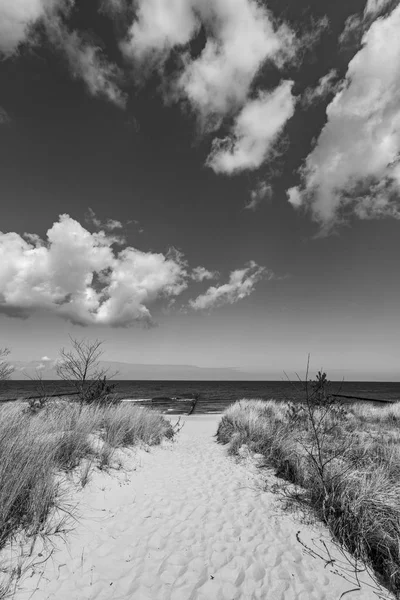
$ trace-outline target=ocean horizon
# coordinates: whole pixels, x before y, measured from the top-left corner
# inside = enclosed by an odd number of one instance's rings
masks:
[[[301,382],[275,381],[205,381],[183,380],[112,380],[116,385],[116,392],[121,399],[126,399],[147,401],[156,398],[168,398],[172,399],[190,397],[197,393],[200,397],[200,404],[203,408],[202,412],[212,412],[218,409],[223,409],[231,403],[244,398],[286,400],[292,400],[297,401],[304,397],[304,390]],[[362,382],[331,382],[329,390],[333,393],[359,397],[374,400],[400,401],[400,382]],[[30,380],[11,380],[3,383],[3,387],[0,391],[0,400],[9,400],[39,395],[38,384]],[[73,386],[61,380],[49,380],[42,383],[47,394],[61,395],[73,392]]]

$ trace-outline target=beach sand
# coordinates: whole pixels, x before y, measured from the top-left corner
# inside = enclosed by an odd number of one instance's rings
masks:
[[[346,591],[345,600],[376,600],[375,588],[367,573],[360,573],[361,589],[357,590],[356,578],[349,562],[330,540],[327,530],[320,525],[305,524],[294,515],[284,511],[277,495],[263,489],[264,474],[249,456],[240,462],[226,455],[226,448],[217,444],[214,437],[219,419],[219,415],[183,417],[184,426],[174,441],[148,451],[131,451],[125,454],[124,469],[110,474],[95,471],[89,484],[75,495],[79,518],[65,540],[55,539],[55,548],[50,558],[27,569],[20,580],[14,596],[16,600],[264,600],[339,600]],[[273,484],[274,476],[268,475],[268,481]],[[299,539],[312,550],[306,550]]]

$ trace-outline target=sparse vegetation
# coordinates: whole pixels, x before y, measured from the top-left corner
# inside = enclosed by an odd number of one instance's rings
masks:
[[[4,381],[8,380],[11,376],[14,370],[13,366],[9,364],[8,357],[11,351],[7,348],[0,348],[0,381]]]
[[[357,404],[343,406],[328,393],[328,383],[324,374],[319,372],[316,381],[305,386],[304,403],[242,400],[229,407],[222,416],[217,433],[218,441],[228,445],[228,451],[235,455],[244,443],[253,451],[263,455],[267,464],[275,469],[277,475],[296,485],[286,489],[292,499],[306,504],[325,522],[338,542],[373,569],[377,577],[396,597],[400,597],[400,403],[380,408]]]
[[[143,442],[147,445],[159,444],[163,439],[175,435],[172,426],[162,415],[131,405],[121,407],[90,405],[84,406],[64,401],[50,401],[38,412],[32,413],[25,402],[3,405],[0,410],[0,548],[18,532],[23,531],[29,535],[34,535],[40,532],[53,507],[59,503],[61,490],[59,475],[83,466],[80,478],[82,485],[86,485],[92,468],[110,468],[115,448],[130,446]]]
[[[48,383],[43,380],[43,375],[37,368],[36,371],[33,375],[28,375],[28,377],[34,384],[35,397],[27,398],[28,405],[29,409],[32,413],[36,412],[42,409],[46,404],[55,394],[49,387]]]
[[[59,378],[69,383],[75,390],[78,397],[78,401],[82,404],[112,404],[118,402],[117,396],[115,392],[116,385],[110,382],[111,378],[115,377],[117,373],[110,373],[109,370],[101,366],[101,358],[104,352],[102,348],[103,342],[99,340],[92,341],[85,339],[78,340],[70,337],[71,345],[70,349],[61,348],[60,355],[56,369]]]

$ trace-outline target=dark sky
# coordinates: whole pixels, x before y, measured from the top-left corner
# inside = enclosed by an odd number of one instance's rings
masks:
[[[91,88],[68,54],[42,14],[13,49],[3,43],[3,59],[0,63],[0,105],[4,114],[0,128],[0,158],[1,232],[38,234],[49,248],[45,233],[66,213],[90,233],[105,227],[87,219],[89,206],[101,223],[113,218],[123,225],[113,232],[125,236],[124,244],[113,246],[115,253],[128,246],[145,253],[166,254],[171,246],[183,253],[188,269],[200,266],[219,273],[219,279],[189,282],[171,305],[162,293],[143,302],[153,315],[151,328],[138,319],[122,323],[96,321],[80,324],[56,312],[71,296],[55,305],[36,297],[34,301],[15,300],[9,288],[25,277],[36,294],[44,294],[46,281],[41,280],[39,292],[26,274],[40,268],[34,263],[14,262],[13,281],[5,266],[12,262],[7,249],[0,256],[1,345],[11,346],[15,360],[33,360],[45,355],[54,358],[69,335],[104,338],[108,359],[129,362],[238,367],[279,379],[284,371],[303,370],[309,353],[313,367],[323,366],[333,377],[398,379],[399,333],[399,291],[398,262],[400,243],[398,215],[375,214],[375,218],[362,218],[349,206],[326,227],[309,203],[297,209],[287,201],[287,189],[306,184],[300,169],[313,149],[327,120],[327,108],[339,90],[333,87],[307,106],[301,101],[307,89],[315,89],[320,79],[335,68],[335,84],[345,79],[351,59],[361,51],[360,38],[374,22],[365,18],[348,43],[338,44],[348,16],[364,14],[365,1],[314,2],[273,0],[266,4],[277,20],[290,26],[300,41],[293,60],[278,66],[267,59],[251,82],[246,102],[256,98],[260,90],[272,91],[284,80],[293,80],[292,94],[298,99],[294,115],[287,120],[271,152],[259,166],[236,173],[218,173],[206,164],[214,139],[230,135],[239,110],[227,112],[216,130],[200,129],[197,112],[185,98],[166,99],[163,90],[173,79],[181,47],[172,51],[162,69],[147,70],[124,55],[119,42],[126,37],[135,14],[132,8],[110,15],[101,3],[76,2],[73,11],[59,18],[69,32],[78,31],[84,44],[96,45],[121,74],[118,84],[127,100],[122,108]],[[251,260],[275,276],[260,276],[249,294],[197,310],[187,304],[210,287],[225,285],[233,271],[246,268]],[[193,60],[202,54],[209,33],[204,27],[195,35],[187,49]],[[271,188],[253,210],[246,207],[255,189],[264,183]]]

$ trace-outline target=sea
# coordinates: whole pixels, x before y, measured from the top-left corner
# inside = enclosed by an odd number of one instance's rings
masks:
[[[112,380],[116,385],[116,392],[120,399],[134,401],[145,404],[151,404],[152,408],[160,407],[164,412],[172,412],[177,413],[181,409],[176,405],[184,399],[190,399],[198,395],[199,399],[196,406],[196,413],[209,413],[222,411],[230,404],[241,399],[268,399],[300,401],[304,396],[304,386],[300,382],[276,381],[163,381],[156,380],[148,381],[141,380],[135,381],[120,380]],[[328,391],[333,393],[363,398],[369,405],[371,401],[400,401],[400,382],[332,382]],[[36,396],[40,393],[34,381],[16,380],[3,382],[0,391],[0,401],[7,401]],[[70,384],[58,380],[56,381],[43,381],[47,393],[53,395],[67,395],[74,390]]]

